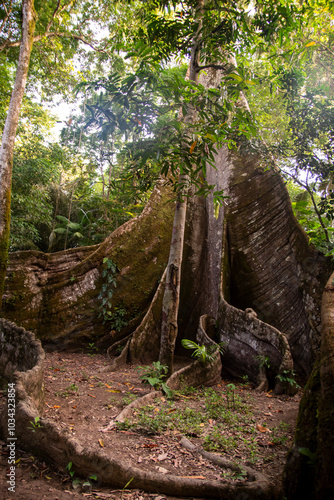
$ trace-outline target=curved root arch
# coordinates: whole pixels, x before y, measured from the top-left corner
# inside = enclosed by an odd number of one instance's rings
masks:
[[[83,448],[75,439],[70,437],[50,420],[41,416],[44,394],[44,388],[42,382],[44,352],[39,341],[34,340],[34,335],[1,319],[0,324],[1,354],[1,366],[6,374],[14,369],[13,379],[17,389],[16,435],[21,445],[25,448],[52,462],[57,466],[63,468],[71,461],[77,473],[84,476],[96,474],[102,483],[122,488],[131,481],[130,487],[152,492],[159,492],[172,495],[212,498],[224,498],[232,500],[240,498],[240,494],[247,495],[247,498],[263,500],[271,496],[271,487],[264,477],[252,471],[247,470],[248,480],[234,484],[213,480],[209,481],[196,479],[185,478],[177,476],[145,471],[139,468],[112,458],[101,452],[97,452]],[[31,361],[24,367],[24,371],[19,371],[18,367],[22,356],[22,345],[24,351],[29,351]],[[1,430],[3,437],[7,437],[8,427],[5,422],[6,410],[1,417]],[[41,427],[31,430],[30,422],[34,421],[37,416]],[[221,460],[220,466],[236,469],[236,466]],[[185,446],[189,449],[193,446],[186,440]],[[192,449],[192,451],[202,453],[202,450]]]

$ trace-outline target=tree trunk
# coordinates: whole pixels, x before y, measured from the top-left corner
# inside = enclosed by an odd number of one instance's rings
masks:
[[[183,258],[184,246],[184,239],[186,220],[186,212],[189,180],[187,175],[180,175],[179,182],[180,186],[176,203],[172,236],[166,278],[166,282],[162,306],[161,336],[159,361],[168,367],[167,377],[170,377],[173,372],[173,365],[175,346],[178,333],[178,323],[179,303],[181,284],[181,266]],[[198,43],[195,36],[193,42],[189,67],[187,75],[190,81],[198,82],[198,72],[195,70],[199,60]],[[179,116],[187,125],[193,122],[195,115],[194,109],[189,109],[186,117]],[[199,23],[198,34],[202,26],[201,19],[204,0],[198,0],[197,5],[197,15],[199,18]]]
[[[272,367],[271,380],[275,385],[275,377],[289,355],[284,346],[287,338],[294,364],[302,376],[309,374],[320,342],[320,310],[321,294],[332,266],[332,262],[314,250],[294,217],[286,188],[279,173],[265,168],[244,142],[236,152],[223,147],[216,156],[216,168],[207,168],[207,181],[230,197],[216,220],[214,216],[212,198],[189,197],[187,205],[177,326],[182,335],[176,342],[176,350],[181,353],[181,337],[195,340],[200,317],[208,313],[216,319],[216,330],[209,333],[217,340],[224,340],[228,345],[223,367],[234,375],[248,374],[254,380],[259,369],[258,355],[269,356]],[[162,308],[144,316],[166,266],[172,223],[172,205],[165,202],[171,194],[159,183],[150,203],[140,217],[125,224],[117,230],[100,246],[70,250],[52,255],[45,255],[35,252],[21,252],[13,255],[8,275],[3,315],[34,331],[45,341],[58,339],[63,345],[74,344],[84,338],[97,340],[106,336],[106,343],[122,341],[138,326],[133,344],[128,346],[131,359],[148,361],[146,346],[154,340],[157,347],[149,346],[153,357],[161,348],[155,333],[161,330]],[[114,327],[99,320],[102,261],[105,256],[114,260],[118,267],[117,286],[113,293],[113,306],[127,310],[128,324],[119,332],[109,333]],[[204,83],[214,87],[221,77],[213,70],[207,72]],[[256,321],[242,309],[253,308],[257,316]],[[176,274],[170,273],[171,295]]]
[[[178,316],[179,300],[181,280],[181,269],[185,228],[186,214],[186,198],[181,199],[180,193],[179,198],[176,203],[169,257],[167,268],[165,288],[162,306],[162,313],[161,336],[159,360],[162,364],[168,366],[168,378],[173,372],[173,365],[175,345],[178,331],[177,320]]]
[[[334,337],[333,333],[334,325],[334,274],[332,274],[323,293],[322,304],[322,331],[321,348],[312,373],[306,386],[303,398],[300,405],[294,442],[288,456],[283,478],[283,487],[285,496],[290,500],[297,500],[301,498],[308,500],[321,500],[334,497],[334,437],[333,432],[334,410]]]
[[[18,62],[15,80],[8,111],[3,132],[0,151],[0,185],[1,189],[0,198],[0,307],[1,305],[7,264],[9,243],[10,222],[11,189],[14,145],[21,106],[26,84],[35,27],[35,21],[34,0],[23,0],[22,5],[22,35]]]

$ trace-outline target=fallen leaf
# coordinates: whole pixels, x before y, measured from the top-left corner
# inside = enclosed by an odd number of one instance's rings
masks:
[[[269,432],[269,433],[271,432],[269,428],[262,426],[259,424],[256,425],[257,430],[258,430],[263,433]]]
[[[104,445],[104,441],[101,439],[98,440],[98,441],[101,447],[102,447],[106,446]]]
[[[162,467],[156,467],[158,471],[159,472],[163,474],[167,474],[169,471],[166,469]]]
[[[88,394],[88,396],[95,398],[97,397],[94,395]]]
[[[205,477],[203,476],[179,476],[180,478],[184,478],[199,479],[205,479]]]
[[[192,144],[190,148],[190,154],[192,154],[196,146],[197,142],[197,140],[195,140]]]
[[[58,405],[54,405],[54,408],[60,408],[60,406]]]
[[[110,389],[108,390],[107,388],[107,392],[114,393],[121,393],[121,390],[115,389]]]
[[[110,389],[111,389],[111,386],[106,383],[105,382],[105,386]]]

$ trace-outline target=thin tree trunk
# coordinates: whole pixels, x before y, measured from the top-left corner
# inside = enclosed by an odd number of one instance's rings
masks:
[[[173,365],[175,345],[178,331],[177,319],[178,315],[181,278],[181,271],[186,215],[187,199],[179,193],[175,208],[172,236],[167,270],[165,290],[163,300],[162,311],[161,339],[159,361],[163,364],[168,366],[168,377],[173,373]]]
[[[21,106],[26,84],[35,27],[35,21],[34,0],[23,0],[22,5],[22,36],[18,63],[15,80],[10,102],[9,108],[4,127],[0,151],[0,187],[1,191],[0,196],[0,306],[1,306],[8,255],[10,227],[10,213],[12,173],[14,144]]]
[[[172,236],[166,278],[166,283],[162,307],[162,317],[160,347],[159,361],[168,367],[167,377],[173,373],[173,365],[175,346],[178,333],[178,316],[180,296],[181,274],[181,270],[184,241],[184,237],[186,222],[187,194],[182,187],[176,203]],[[198,44],[195,37],[193,44],[188,72],[188,77],[190,81],[198,82],[198,73],[196,70],[199,54],[198,53]],[[190,124],[194,119],[194,111],[192,108],[184,118],[184,122]],[[188,176],[184,175],[180,175],[179,182],[180,186],[186,186],[188,182]],[[204,5],[204,0],[198,0],[199,14]],[[197,34],[200,32],[201,24]]]
[[[69,229],[69,225],[71,221],[70,222],[72,207],[73,195],[73,191],[72,189],[71,195],[69,208],[68,219],[68,223],[67,223],[65,239],[64,246],[64,250],[66,250],[67,246],[68,233]]]

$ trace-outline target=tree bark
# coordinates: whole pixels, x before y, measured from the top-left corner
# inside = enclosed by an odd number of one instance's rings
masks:
[[[179,179],[180,186],[184,186],[179,190],[175,210],[172,238],[166,276],[166,282],[163,300],[162,309],[161,335],[159,361],[168,367],[167,377],[170,377],[173,372],[173,364],[175,347],[178,334],[178,323],[179,307],[181,284],[181,268],[184,250],[184,240],[186,221],[186,214],[188,190],[188,185],[189,181],[188,176],[183,174]],[[196,69],[198,65],[199,57],[197,37],[200,31],[202,24],[202,11],[205,0],[198,0],[197,5],[197,15],[199,19],[199,25],[198,32],[194,38],[191,52],[191,56],[187,75],[190,81],[198,82],[198,73]],[[179,117],[187,124],[191,124],[195,117],[195,109],[190,109],[185,117]]]
[[[17,252],[10,254],[3,304],[0,315],[35,333],[43,342],[60,349],[87,341],[100,342],[107,347],[133,332],[141,321],[151,302],[167,264],[173,220],[173,205],[170,201],[172,194],[171,188],[162,178],[157,184],[146,207],[140,216],[127,222],[117,229],[100,245],[71,249],[50,254],[34,251]],[[111,322],[104,322],[100,316],[101,308],[100,294],[104,283],[103,276],[103,261],[105,257],[114,261],[119,271],[116,276],[117,284],[113,290],[112,307],[125,309],[127,324],[119,331],[114,331]]]
[[[0,198],[0,306],[1,306],[8,256],[10,225],[11,190],[13,159],[14,144],[21,106],[26,84],[29,67],[30,56],[32,50],[35,25],[35,21],[34,0],[23,0],[22,5],[22,35],[18,62],[15,80],[8,111],[3,132],[0,150],[0,185],[1,189]]]
[[[294,441],[293,445],[289,453],[283,476],[283,488],[285,496],[290,500],[298,500],[302,497],[306,500],[321,500],[334,497],[334,437],[333,432],[334,408],[334,274],[332,274],[325,288],[322,299],[322,331],[321,348],[312,373],[309,379],[300,405]]]
[[[162,313],[161,336],[159,360],[162,364],[168,366],[168,378],[173,372],[173,366],[175,345],[178,331],[178,326],[177,321],[178,317],[179,301],[181,281],[181,270],[183,249],[186,215],[186,198],[181,199],[179,194],[179,198],[176,203],[169,257],[167,268],[165,288],[162,306]]]

